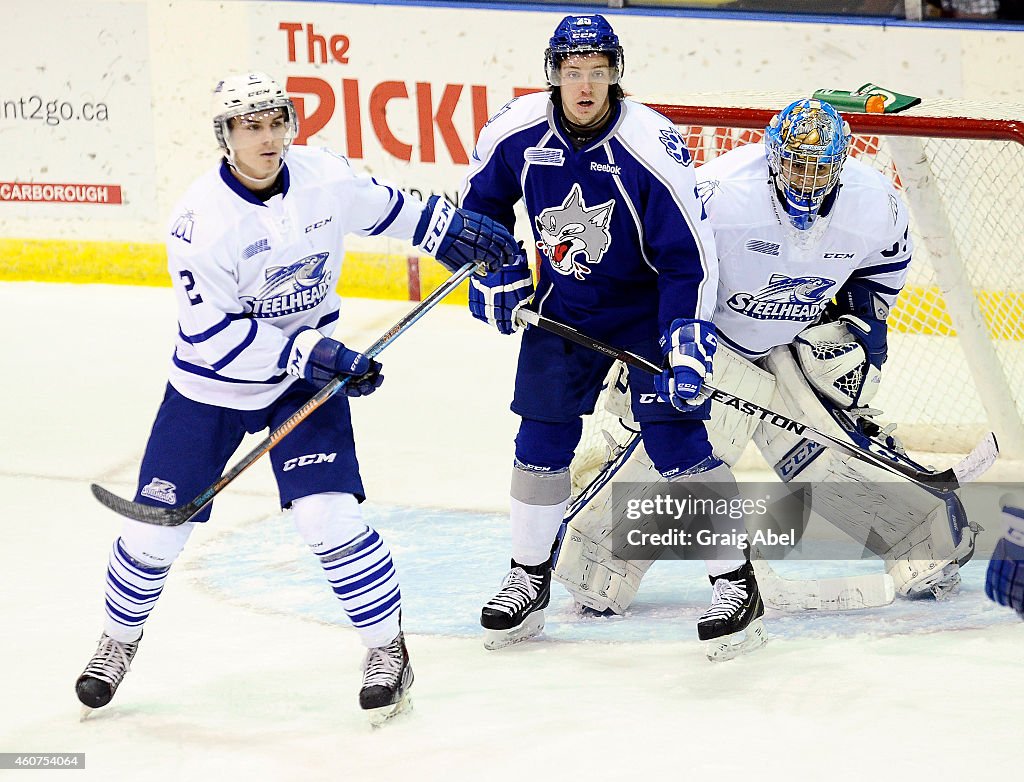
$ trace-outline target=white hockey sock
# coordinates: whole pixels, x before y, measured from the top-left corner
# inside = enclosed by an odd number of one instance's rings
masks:
[[[386,645],[396,637],[400,630],[401,597],[398,579],[388,546],[378,533],[363,522],[357,498],[347,493],[322,493],[295,499],[292,507],[297,528],[312,551],[319,559],[333,591],[366,647],[371,648]]]
[[[104,627],[106,634],[123,643],[135,642],[141,636],[143,626],[161,593],[170,567],[150,567],[132,557],[124,547],[120,536],[114,543],[109,557],[105,591],[106,617]]]
[[[735,570],[741,567],[746,563],[746,559],[730,559],[726,560],[704,560],[709,577],[716,577]]]
[[[514,467],[511,482],[510,513],[512,544],[512,558],[521,565],[537,565],[549,560],[553,543],[567,507],[571,491],[571,479],[567,468],[550,472],[539,472],[525,467],[517,461]]]
[[[365,646],[369,648],[384,646],[394,639],[400,631],[401,596],[398,579],[388,547],[379,534],[367,526],[359,536],[339,546],[314,548],[334,592]]]
[[[518,563],[524,565],[535,565],[543,563],[549,559],[554,540],[562,521],[569,499],[556,504],[543,506],[527,504],[511,497],[510,515],[512,543],[512,558]]]

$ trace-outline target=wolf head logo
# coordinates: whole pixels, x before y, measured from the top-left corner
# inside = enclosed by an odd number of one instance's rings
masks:
[[[591,271],[590,265],[599,263],[612,242],[609,226],[614,206],[614,199],[589,209],[583,200],[580,185],[576,182],[565,200],[561,205],[543,210],[534,220],[540,237],[537,247],[545,254],[554,270],[563,275],[572,275],[579,280],[584,280]]]

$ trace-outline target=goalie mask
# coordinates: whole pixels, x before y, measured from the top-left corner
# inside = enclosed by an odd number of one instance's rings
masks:
[[[773,117],[765,131],[765,149],[771,180],[779,202],[795,228],[801,231],[809,229],[820,215],[828,214],[849,149],[851,133],[849,125],[831,105],[814,99],[802,99],[791,104]]]
[[[549,84],[555,87],[561,86],[563,79],[560,67],[562,62],[569,57],[604,54],[607,58],[608,68],[590,73],[591,80],[613,85],[618,83],[623,73],[624,61],[623,51],[619,39],[606,19],[600,15],[572,15],[564,17],[554,31],[545,54],[545,73]]]
[[[284,157],[290,145],[297,135],[298,127],[296,111],[293,103],[279,84],[266,74],[259,71],[229,76],[219,82],[214,90],[212,111],[215,136],[229,164],[237,171],[236,150],[232,142],[232,120],[240,121],[244,119],[260,120],[269,117],[274,120],[269,127],[275,138],[284,139],[280,165],[271,177],[267,177],[265,181],[272,182],[283,165]]]

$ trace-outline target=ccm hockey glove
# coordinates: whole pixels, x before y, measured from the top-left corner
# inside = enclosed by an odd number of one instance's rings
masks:
[[[349,380],[342,390],[350,397],[365,396],[379,388],[383,381],[381,364],[358,352],[348,349],[341,342],[325,337],[313,328],[305,327],[292,336],[282,353],[285,369],[288,374],[305,379],[314,385],[317,389],[321,389],[337,376],[348,376]]]
[[[681,412],[691,412],[707,400],[709,395],[702,391],[703,381],[712,379],[713,357],[717,347],[716,328],[712,323],[700,320],[676,319],[663,334],[660,341],[666,367],[660,375],[654,378],[655,389],[661,401],[670,403]]]
[[[488,272],[494,272],[500,267],[514,262],[520,249],[505,227],[488,217],[471,211],[458,208],[448,201],[435,195],[429,198],[414,234],[413,243],[417,248],[434,257],[451,272],[457,271],[467,263],[484,262]]]
[[[532,300],[534,293],[532,273],[524,255],[520,255],[514,265],[504,266],[483,276],[474,276],[470,278],[469,298],[469,310],[474,317],[496,327],[500,333],[508,335],[515,332],[519,325],[516,318],[517,311]]]

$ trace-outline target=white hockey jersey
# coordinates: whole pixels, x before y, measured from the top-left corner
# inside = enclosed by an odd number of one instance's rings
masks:
[[[340,275],[345,234],[384,235],[411,240],[424,204],[353,170],[347,160],[325,149],[294,146],[287,152],[282,192],[263,202],[240,184],[223,162],[193,182],[175,208],[167,243],[169,268],[178,305],[178,333],[168,380],[178,392],[195,401],[235,409],[254,410],[268,406],[296,379],[284,373],[282,352],[293,332],[310,325],[329,337],[339,316],[340,302],[336,289]]]
[[[891,307],[904,284],[913,249],[906,207],[885,175],[854,159],[847,160],[841,173],[840,190],[824,230],[813,228],[800,237],[780,208],[771,186],[763,144],[750,144],[724,154],[697,169],[698,190],[713,227],[720,261],[717,305],[713,319],[723,342],[750,359],[765,355],[772,347],[791,343],[794,337],[819,319],[825,307],[850,279],[872,289]]]

